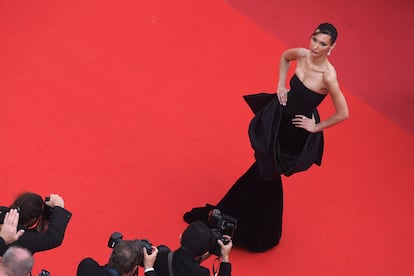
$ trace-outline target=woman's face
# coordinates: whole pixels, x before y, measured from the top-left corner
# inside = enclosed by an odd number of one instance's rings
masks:
[[[312,56],[317,57],[328,55],[333,47],[334,47],[335,43],[332,44],[331,37],[330,35],[321,33],[317,33],[319,34],[312,35],[309,48]]]

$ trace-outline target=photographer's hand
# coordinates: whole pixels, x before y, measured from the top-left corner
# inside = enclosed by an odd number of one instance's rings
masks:
[[[146,249],[147,248],[143,248],[144,258],[143,262],[144,266],[144,270],[151,269],[153,269],[155,262],[157,257],[158,251],[157,247],[153,246],[152,247],[152,252],[149,256]]]
[[[226,244],[222,243],[224,242],[220,240],[217,241],[219,244],[221,248],[221,254],[223,263],[224,262],[230,262],[229,259],[230,252],[233,245],[232,242],[231,237],[227,235],[223,235],[223,237],[227,239],[228,243]]]
[[[4,241],[7,245],[16,241],[24,234],[24,230],[21,230],[17,231],[17,229],[19,218],[19,212],[15,209],[11,209],[10,211],[6,213],[3,224],[0,231],[0,236]]]
[[[52,207],[52,208],[56,206],[63,208],[64,208],[64,201],[62,197],[57,194],[50,194],[49,196],[49,200],[45,201],[45,204],[48,206]]]

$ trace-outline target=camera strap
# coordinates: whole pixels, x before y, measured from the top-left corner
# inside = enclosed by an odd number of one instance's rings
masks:
[[[217,268],[219,268],[220,262],[220,257],[217,257],[214,261],[212,265],[212,271],[214,276],[217,275],[218,271],[218,269],[216,272],[216,268],[215,264],[217,264]]]
[[[169,274],[170,276],[174,276],[173,271],[172,263],[173,257],[173,253],[171,250],[168,254],[168,260]]]

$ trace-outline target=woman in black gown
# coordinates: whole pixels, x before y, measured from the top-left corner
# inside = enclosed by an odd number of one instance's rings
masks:
[[[276,94],[268,94],[264,93],[245,96],[246,101],[255,115],[249,126],[249,137],[255,153],[256,162],[236,182],[223,198],[214,206],[208,204],[204,207],[194,208],[184,215],[184,220],[189,223],[196,220],[207,222],[211,209],[219,209],[222,213],[238,219],[238,226],[233,238],[234,245],[243,247],[251,251],[260,252],[265,251],[277,245],[280,239],[282,230],[283,194],[281,175],[289,176],[297,172],[306,170],[314,164],[321,165],[323,150],[323,129],[330,127],[348,118],[349,113],[346,101],[339,86],[335,69],[329,61],[328,57],[335,46],[337,35],[336,29],[332,24],[322,23],[315,30],[311,37],[309,49],[301,48],[294,48],[284,51],[280,60],[279,80]],[[316,109],[328,93],[331,98],[335,109],[335,113],[322,122]],[[295,73],[290,80],[290,89],[286,89],[286,78],[291,61],[296,61]]]

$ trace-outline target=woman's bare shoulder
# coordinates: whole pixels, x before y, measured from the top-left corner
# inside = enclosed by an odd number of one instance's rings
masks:
[[[305,48],[291,48],[286,50],[285,50],[283,54],[287,59],[300,59],[305,58],[308,54],[309,50]]]
[[[327,69],[323,74],[323,78],[324,82],[328,82],[326,83],[333,82],[337,82],[337,75],[335,67],[330,63],[329,63],[327,67]]]

